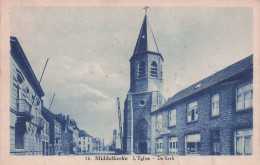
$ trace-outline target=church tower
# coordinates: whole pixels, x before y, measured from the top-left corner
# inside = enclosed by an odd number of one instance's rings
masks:
[[[124,152],[127,154],[147,154],[151,153],[151,120],[150,113],[158,108],[158,106],[162,105],[164,101],[164,98],[162,93],[163,89],[162,66],[163,61],[163,57],[159,51],[153,32],[149,23],[147,14],[145,13],[144,19],[142,25],[137,41],[132,57],[130,59],[130,89],[128,93],[125,101],[124,110],[124,141],[123,139]],[[145,11],[147,12],[148,7],[144,7]]]

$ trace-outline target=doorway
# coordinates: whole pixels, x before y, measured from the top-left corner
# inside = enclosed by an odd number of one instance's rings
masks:
[[[139,142],[139,146],[138,147],[140,155],[141,154],[147,154],[147,143],[145,142]]]

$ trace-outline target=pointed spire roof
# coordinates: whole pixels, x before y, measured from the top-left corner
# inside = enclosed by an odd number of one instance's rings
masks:
[[[150,25],[148,21],[148,17],[146,13],[142,24],[142,25],[137,41],[134,52],[134,54],[137,54],[142,52],[151,51],[149,52],[159,53],[159,51],[155,38],[153,34],[153,32]]]

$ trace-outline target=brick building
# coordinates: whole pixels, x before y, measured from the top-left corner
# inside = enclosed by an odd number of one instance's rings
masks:
[[[124,104],[124,119],[123,128],[124,126],[123,147],[124,153],[129,154],[147,154],[151,153],[151,121],[150,112],[158,108],[158,106],[163,105],[164,99],[162,92],[163,87],[162,82],[162,68],[163,58],[161,54],[158,49],[155,39],[153,35],[151,27],[148,21],[148,17],[149,16],[145,15],[139,35],[137,41],[134,51],[133,55],[130,59],[130,88],[127,94],[127,97]]]
[[[203,155],[252,155],[253,117],[253,55],[252,55],[194,84],[179,92],[172,97],[162,106],[158,110],[151,112],[151,124],[152,154],[169,154],[188,155],[192,154]]]
[[[58,114],[58,115],[61,120],[61,154],[64,155],[69,155],[70,153],[70,134],[68,132],[68,123],[65,115],[61,114]]]
[[[49,124],[49,145],[50,155],[56,155],[61,154],[61,120],[58,115],[55,114],[47,109],[48,108],[43,107],[42,110],[42,114],[46,120]]]
[[[80,147],[78,143],[79,141],[79,129],[75,120],[69,118],[69,116],[67,116],[68,127],[68,131],[70,138],[70,154],[76,154],[80,151],[79,150]]]

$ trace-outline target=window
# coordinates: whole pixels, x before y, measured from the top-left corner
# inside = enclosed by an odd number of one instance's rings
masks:
[[[214,131],[216,132],[212,132],[212,154],[215,155],[220,155],[220,151],[221,147],[220,142],[220,132],[218,131]]]
[[[176,124],[176,109],[172,110],[169,112],[169,126],[175,126]]]
[[[201,150],[200,143],[201,145],[200,140],[200,134],[195,134],[193,135],[188,135],[184,138],[186,138],[186,154],[200,154]]]
[[[161,130],[162,128],[162,114],[158,114],[160,115],[157,115],[157,123],[156,121],[157,125],[156,126],[157,130]]]
[[[21,123],[20,122],[16,122],[15,127],[15,148],[18,149],[24,149],[25,138],[24,136],[26,131],[26,127],[25,122]],[[31,130],[27,131],[30,132],[30,131]]]
[[[24,82],[25,79],[24,78],[22,73],[17,69],[16,68],[17,75],[17,79],[20,84]]]
[[[156,144],[156,152],[159,153],[163,153],[163,138],[158,138]]]
[[[170,137],[169,140],[169,154],[177,154],[178,150],[178,138],[176,137]]]
[[[189,104],[188,103],[187,116],[187,120],[188,122],[192,122],[198,120],[198,115],[197,110],[198,102],[196,101],[194,102],[193,102]]]
[[[50,135],[49,134],[49,124],[50,123],[46,122],[46,134]]]
[[[139,103],[140,106],[144,106],[145,105],[145,101],[143,100],[142,99]]]
[[[140,62],[138,65],[138,78],[142,78],[145,77],[145,63],[144,62]]]
[[[150,73],[151,77],[157,77],[157,64],[154,60],[151,65],[151,69]]]
[[[241,129],[243,130],[239,130],[235,131],[235,155],[251,155],[252,153],[252,129]]]
[[[236,93],[237,98],[236,101],[237,101],[236,105],[236,109],[238,110],[242,110],[247,108],[251,108],[252,107],[253,93],[253,84],[251,83],[244,85],[238,88],[237,91],[237,95]]]
[[[211,115],[214,116],[218,116],[219,114],[219,94],[216,94],[212,96],[212,107],[211,110],[212,108]]]

